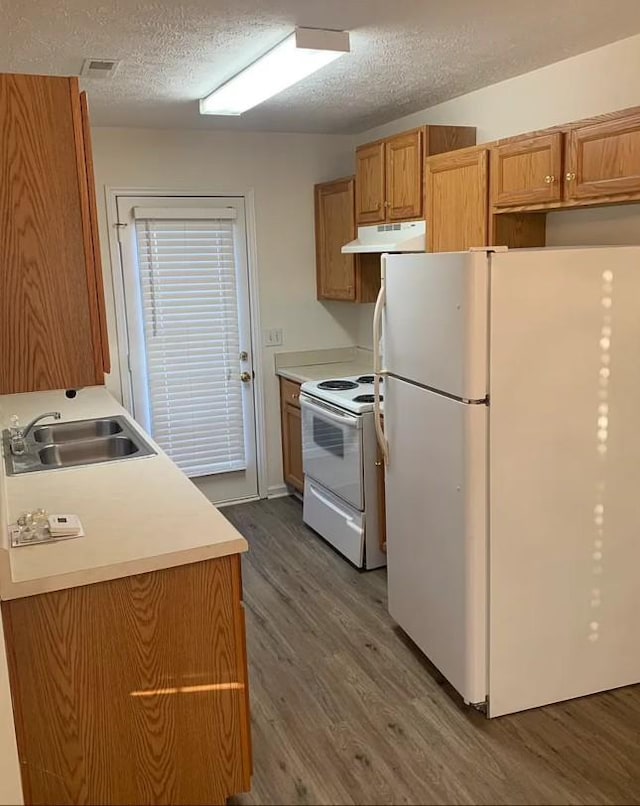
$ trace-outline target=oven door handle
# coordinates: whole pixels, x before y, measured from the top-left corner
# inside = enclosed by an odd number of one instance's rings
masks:
[[[342,414],[311,399],[303,394],[301,394],[299,400],[301,407],[309,409],[312,412],[333,422],[344,426],[358,429],[362,427],[362,421],[359,415]]]
[[[360,530],[354,522],[353,518],[346,513],[346,512],[320,493],[315,486],[310,486],[309,493],[313,495],[324,505],[343,518],[347,526],[360,534]]]

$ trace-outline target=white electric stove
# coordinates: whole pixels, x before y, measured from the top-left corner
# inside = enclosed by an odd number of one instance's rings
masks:
[[[386,554],[382,551],[380,536],[383,532],[378,503],[378,485],[380,469],[373,414],[373,375],[361,375],[302,383],[300,399],[302,414],[303,458],[305,478],[303,520],[357,567],[370,569],[386,565]]]

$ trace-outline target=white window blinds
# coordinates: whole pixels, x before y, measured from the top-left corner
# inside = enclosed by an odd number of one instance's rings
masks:
[[[153,437],[183,471],[192,477],[246,469],[242,395],[233,210],[161,210],[150,208],[135,208],[137,246],[144,336],[150,424]]]

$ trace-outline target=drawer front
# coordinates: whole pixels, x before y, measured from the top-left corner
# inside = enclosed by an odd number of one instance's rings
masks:
[[[331,544],[356,566],[362,567],[364,558],[365,517],[363,512],[358,511],[307,477],[305,481],[305,490],[303,510],[303,521]]]

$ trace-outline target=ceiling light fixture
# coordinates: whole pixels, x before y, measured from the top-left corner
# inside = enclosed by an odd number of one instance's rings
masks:
[[[239,115],[298,82],[350,51],[349,32],[304,28],[297,28],[293,33],[242,71],[200,101],[200,113],[214,115]]]

